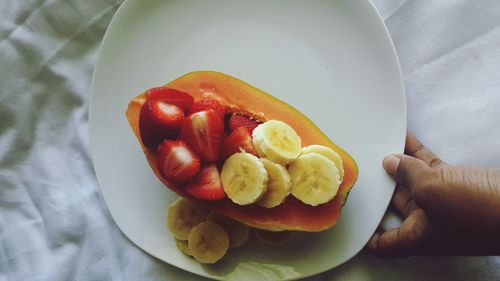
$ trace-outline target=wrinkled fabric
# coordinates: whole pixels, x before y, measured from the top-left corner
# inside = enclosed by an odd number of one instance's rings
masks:
[[[0,280],[203,280],[199,277],[182,271],[149,256],[127,240],[114,223],[100,195],[89,150],[88,116],[91,76],[98,48],[107,26],[122,0],[51,1],[47,0],[0,0]],[[407,93],[409,129],[444,160],[451,163],[480,165],[496,168],[500,167],[500,114],[500,13],[500,0],[374,0],[392,35],[401,63]],[[344,265],[308,280],[487,280],[500,280],[500,261],[499,257],[413,258],[398,260],[382,260],[364,251]]]

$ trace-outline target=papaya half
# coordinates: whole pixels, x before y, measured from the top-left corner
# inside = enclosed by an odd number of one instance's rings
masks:
[[[145,92],[131,99],[126,112],[126,116],[131,127],[140,144],[151,167],[159,179],[170,189],[182,197],[199,203],[216,212],[223,214],[252,227],[273,231],[289,230],[315,232],[325,230],[335,225],[340,216],[343,205],[358,176],[358,169],[355,161],[349,154],[330,140],[316,125],[297,109],[274,97],[236,78],[215,71],[195,71],[182,76],[165,85],[166,87],[186,92],[196,100],[210,98],[219,100],[229,113],[237,113],[252,117],[262,122],[273,119],[282,121],[293,127],[301,138],[303,146],[318,144],[330,147],[342,157],[345,175],[336,196],[329,202],[316,206],[312,206],[305,204],[291,196],[282,204],[276,207],[268,209],[254,204],[242,206],[234,203],[227,198],[215,201],[200,200],[193,197],[183,189],[181,185],[169,180],[162,176],[157,165],[157,153],[155,149],[148,148],[142,143],[139,128],[139,118],[142,105],[146,102]]]

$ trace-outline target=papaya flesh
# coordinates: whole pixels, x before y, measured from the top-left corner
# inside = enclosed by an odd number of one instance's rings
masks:
[[[238,79],[218,72],[208,71],[196,71],[180,77],[164,86],[183,91],[193,96],[195,100],[210,98],[219,100],[229,113],[239,113],[256,119],[262,122],[273,119],[282,121],[294,128],[302,140],[302,147],[317,144],[328,146],[337,152],[342,157],[345,174],[336,196],[329,202],[316,206],[307,205],[290,195],[282,205],[268,209],[254,204],[242,206],[234,203],[227,198],[216,201],[199,200],[189,195],[182,186],[162,177],[157,166],[156,150],[147,148],[142,144],[139,129],[139,114],[142,106],[146,100],[145,93],[141,94],[131,100],[126,113],[129,123],[143,150],[152,169],[159,179],[170,189],[182,197],[199,203],[216,212],[223,214],[250,226],[261,229],[273,231],[289,230],[314,232],[326,230],[335,225],[340,216],[342,207],[345,203],[348,195],[357,178],[358,170],[356,163],[350,155],[331,141],[316,125],[298,110],[278,99]]]

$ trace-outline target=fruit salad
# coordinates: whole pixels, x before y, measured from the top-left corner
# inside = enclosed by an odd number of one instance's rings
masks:
[[[235,78],[217,72],[201,71],[185,75],[164,86],[152,88],[132,100],[127,111],[127,118],[154,172],[166,186],[187,200],[177,202],[170,208],[168,222],[169,228],[176,238],[178,247],[185,253],[194,256],[198,261],[206,263],[215,262],[220,253],[206,256],[196,252],[200,241],[205,241],[210,233],[223,233],[215,239],[225,254],[229,245],[241,244],[229,239],[232,233],[213,220],[207,220],[208,212],[198,212],[199,208],[185,206],[189,202],[212,212],[212,218],[216,214],[243,226],[270,231],[296,230],[301,231],[321,231],[332,227],[337,221],[348,194],[357,177],[357,165],[349,154],[329,140],[314,123],[293,107]],[[176,208],[187,210],[193,215],[186,221],[182,215],[176,215]]]

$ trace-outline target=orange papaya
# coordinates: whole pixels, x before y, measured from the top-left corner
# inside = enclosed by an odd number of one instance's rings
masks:
[[[172,181],[162,176],[157,165],[157,153],[155,149],[148,148],[142,143],[139,128],[139,120],[141,108],[147,99],[144,92],[131,100],[126,111],[126,116],[131,127],[140,144],[151,167],[157,176],[168,188],[184,198],[198,202],[211,210],[223,214],[243,223],[256,228],[273,231],[289,230],[314,232],[326,230],[335,225],[340,216],[343,205],[358,176],[358,170],[355,160],[345,151],[330,140],[314,123],[298,110],[286,103],[236,78],[215,71],[195,71],[180,77],[165,85],[166,87],[185,92],[191,95],[196,100],[207,99],[217,99],[229,113],[236,113],[251,117],[262,122],[273,119],[282,121],[293,127],[301,138],[303,146],[318,144],[330,147],[340,155],[343,161],[344,171],[344,176],[337,195],[329,202],[315,206],[307,205],[291,196],[281,205],[268,209],[255,204],[247,205],[239,205],[226,198],[221,200],[209,201],[194,198],[187,193],[181,184]]]

